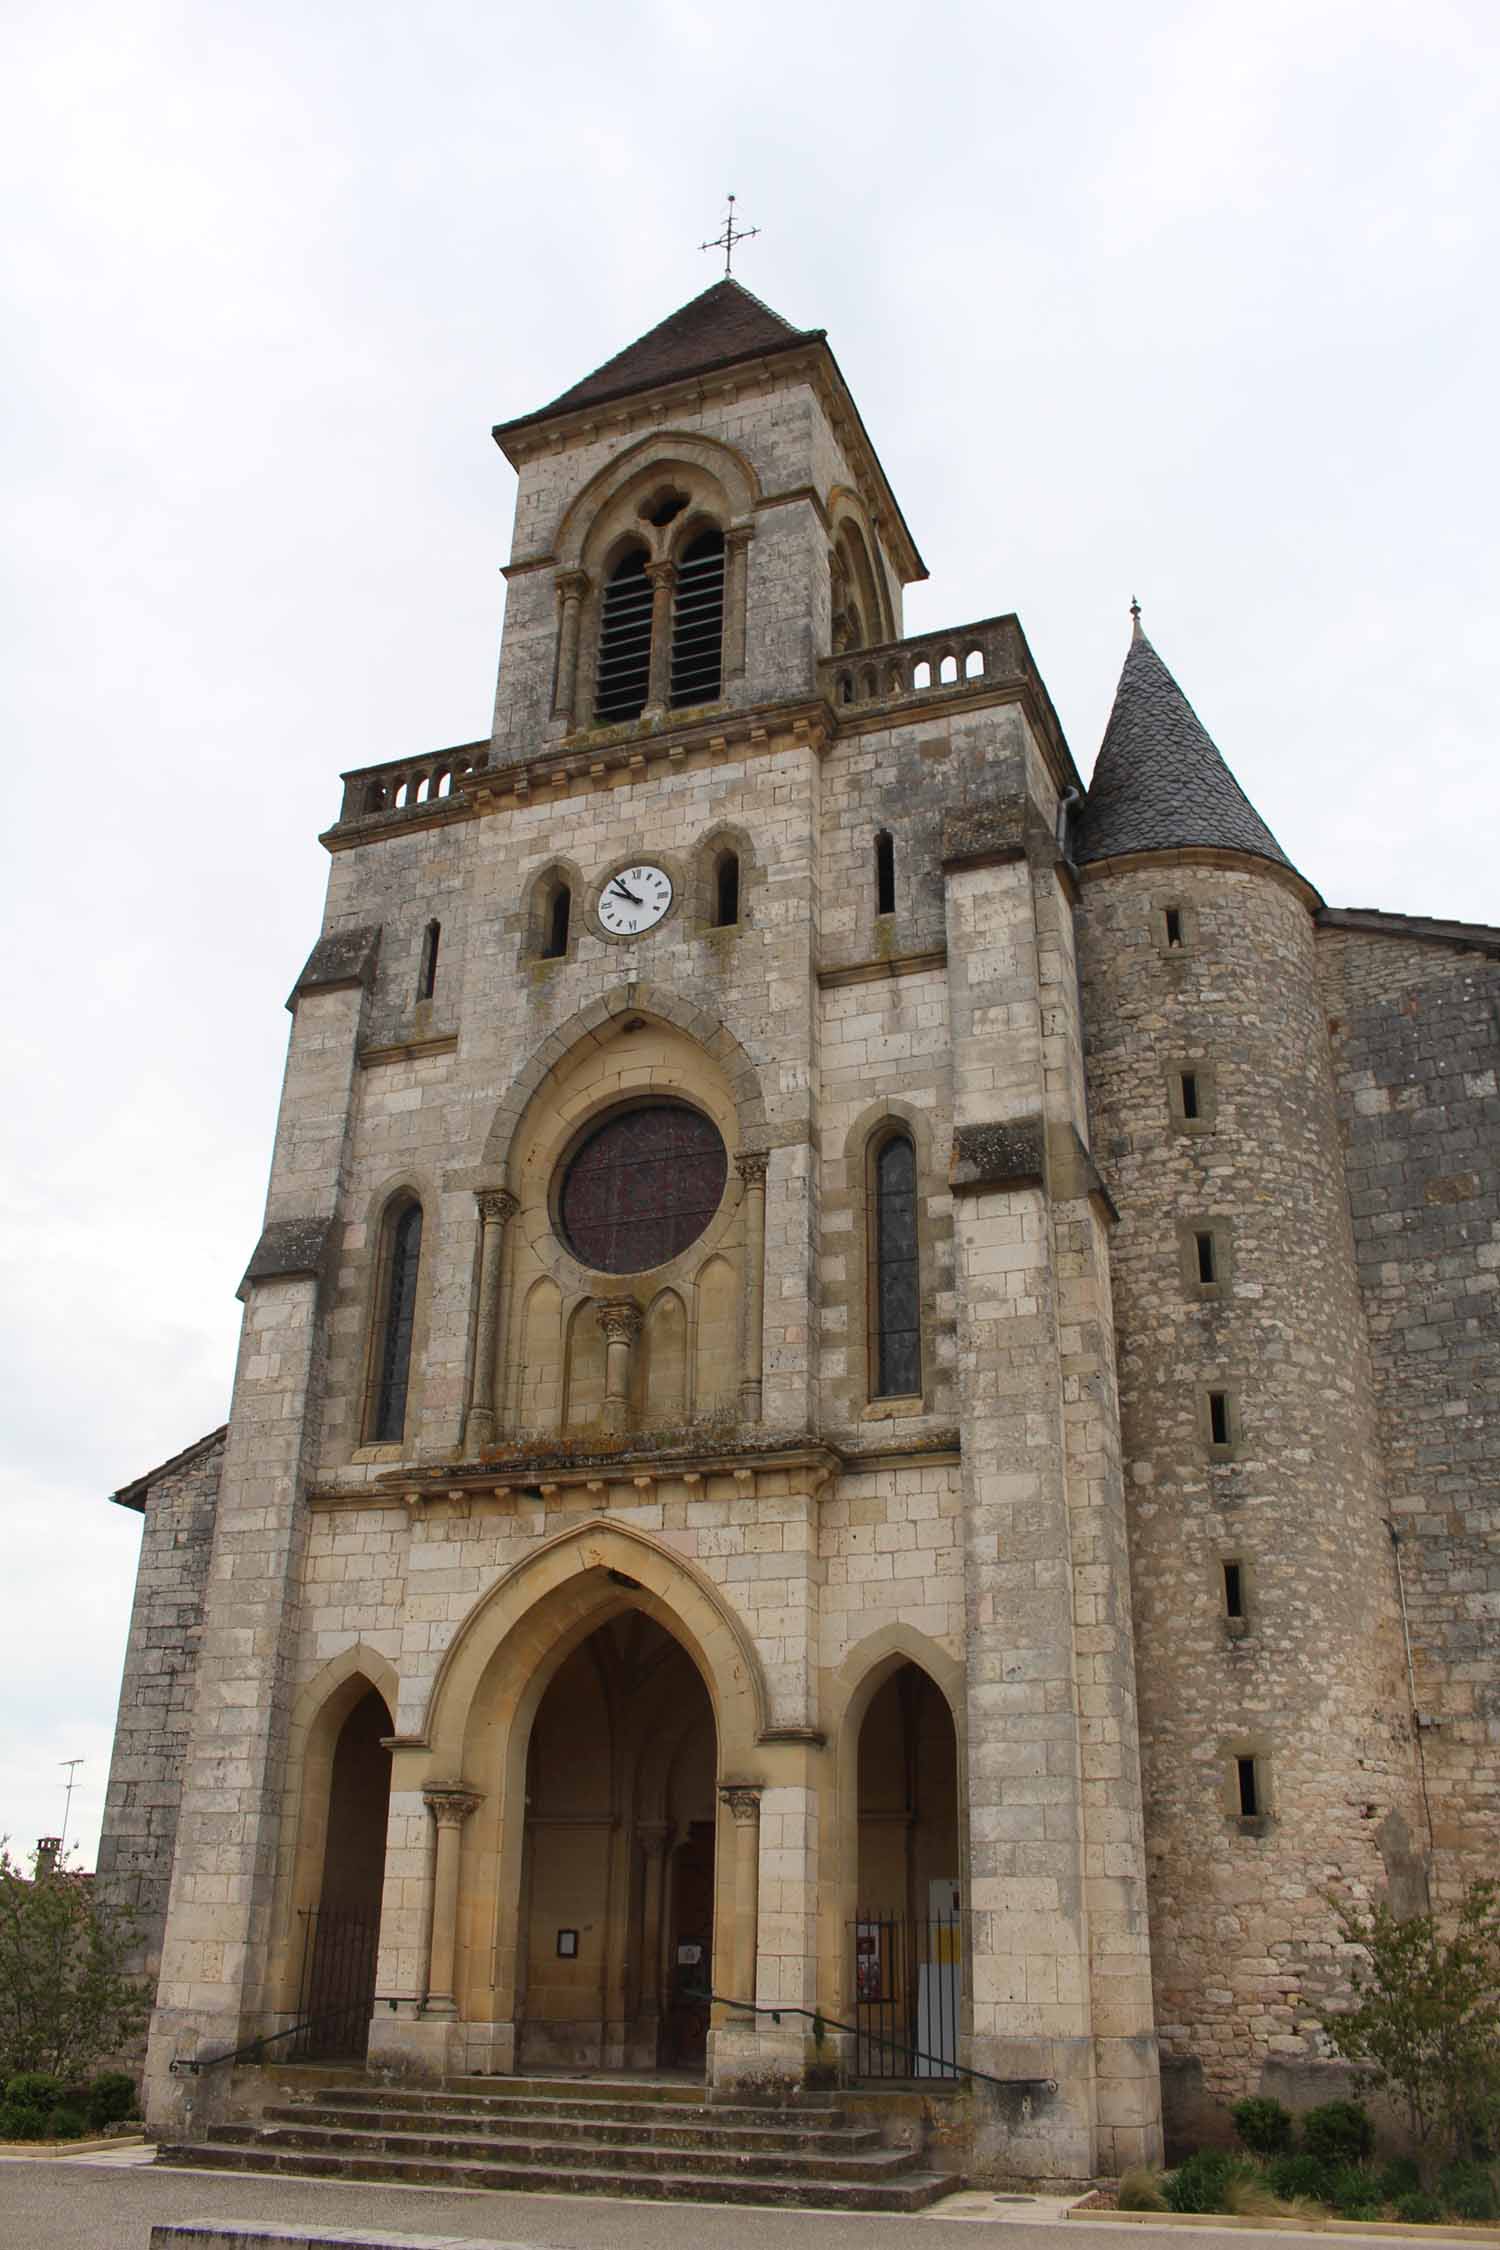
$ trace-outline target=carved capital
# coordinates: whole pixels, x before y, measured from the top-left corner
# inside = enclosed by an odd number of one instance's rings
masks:
[[[673,1831],[670,1823],[664,1822],[637,1823],[636,1832],[637,1840],[646,1859],[653,1861],[662,1858]]]
[[[560,598],[565,603],[579,601],[587,591],[590,583],[587,573],[581,569],[564,569],[556,574],[555,584]]]
[[[654,588],[665,587],[669,589],[675,585],[677,574],[677,564],[670,559],[648,561],[645,565],[645,573]]]
[[[476,1200],[481,1217],[485,1224],[505,1225],[518,1211],[520,1207],[518,1198],[508,1189],[489,1189],[476,1191]]]
[[[480,1794],[461,1787],[423,1791],[424,1800],[438,1827],[461,1827],[482,1801]]]
[[[721,1800],[728,1808],[737,1825],[743,1827],[758,1821],[762,1791],[760,1785],[731,1784],[720,1786],[718,1793]]]
[[[756,528],[753,523],[731,523],[723,533],[726,549],[744,548],[754,536]]]
[[[767,1151],[741,1151],[733,1158],[736,1171],[747,1188],[757,1186],[764,1188],[766,1183],[769,1158]]]
[[[596,1312],[600,1327],[608,1341],[632,1341],[642,1329],[644,1316],[641,1307],[632,1299],[599,1300],[596,1305]]]

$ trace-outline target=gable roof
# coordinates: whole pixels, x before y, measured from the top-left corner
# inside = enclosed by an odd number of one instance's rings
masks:
[[[1076,830],[1075,858],[1080,864],[1131,853],[1198,847],[1243,852],[1291,868],[1290,861],[1249,801],[1164,662],[1137,624],[1128,650],[1106,731]]]
[[[1315,916],[1319,928],[1354,931],[1365,934],[1395,936],[1500,956],[1500,928],[1454,920],[1412,915],[1374,908],[1337,909],[1325,906]]]
[[[495,427],[496,437],[539,421],[721,368],[740,360],[827,340],[824,329],[798,330],[732,279],[721,279],[542,408]]]
[[[206,1457],[217,1447],[221,1446],[227,1435],[227,1425],[221,1425],[176,1455],[109,1495],[111,1501],[144,1513],[147,1495],[151,1487],[167,1475],[187,1467]]]

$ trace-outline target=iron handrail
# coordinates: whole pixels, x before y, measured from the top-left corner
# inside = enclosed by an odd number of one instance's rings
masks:
[[[173,2075],[198,2075],[207,2070],[248,2059],[261,2060],[263,2050],[323,2024],[341,2019],[351,2012],[346,2006],[309,2016],[274,2034],[263,2034],[235,2049],[218,2054],[198,2057],[174,2056],[168,2067]]]
[[[874,2033],[828,2016],[825,2012],[786,2005],[764,2006],[701,1990],[685,1990],[681,1996],[687,2000],[717,2004],[748,2014],[771,2016],[772,2021],[779,2023],[783,2015],[804,2017],[816,2026],[842,2031],[858,2039],[910,2056],[913,2060],[931,2062],[940,2070],[1004,2088],[1037,2088],[1051,2092],[1057,2091],[1057,2081],[1050,2077],[1001,2078],[968,2065],[930,2054],[908,2043],[887,2040]]]

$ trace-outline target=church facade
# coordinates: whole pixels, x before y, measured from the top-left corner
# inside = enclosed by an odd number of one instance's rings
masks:
[[[1323,904],[1255,814],[1138,622],[1087,794],[1014,615],[907,639],[901,591],[925,570],[826,337],[793,328],[726,279],[541,411],[495,432],[520,481],[493,733],[484,741],[346,774],[323,929],[295,986],[285,1087],[227,1427],[114,1497],[144,1512],[144,1547],[99,1873],[142,1912],[157,1989],[146,2076],[150,2115],[173,2129],[233,2098],[231,2074],[179,2067],[289,2029],[389,2075],[676,2067],[761,2091],[881,2075],[970,2090],[969,2171],[1083,2177],[1160,2155],[1163,2108],[1183,2129],[1247,2090],[1308,2095],[1328,2066],[1317,2016],[1345,1976],[1328,1894],[1442,1904],[1500,1846],[1496,1092],[1500,932]]]

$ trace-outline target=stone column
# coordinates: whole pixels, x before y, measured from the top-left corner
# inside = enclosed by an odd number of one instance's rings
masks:
[[[495,1439],[494,1402],[505,1225],[519,1210],[518,1199],[506,1189],[478,1191],[476,1197],[481,1223],[480,1275],[476,1337],[470,1401],[465,1422],[463,1452],[470,1457]]]
[[[753,533],[753,524],[731,525],[725,534],[725,570],[723,636],[723,676],[726,681],[741,676],[745,671],[746,658],[747,548]]]
[[[638,1823],[636,1833],[642,1854],[644,1879],[642,1892],[641,1947],[638,2011],[641,2018],[656,2023],[662,2013],[662,1954],[665,1934],[662,1925],[665,1857],[671,1828],[667,1822]]]
[[[461,1788],[424,1791],[424,1799],[436,1825],[435,1869],[427,1994],[423,2009],[424,2016],[453,2018],[458,2014],[454,1990],[458,1916],[461,1828],[481,1800],[477,1793]]]
[[[759,1785],[727,1785],[720,1788],[719,1795],[730,1811],[734,1822],[734,1862],[733,1875],[734,1923],[729,2000],[754,2004],[756,1995],[760,1790]],[[716,1969],[714,1982],[721,1981]]]
[[[571,727],[574,716],[577,686],[577,667],[582,599],[589,585],[587,574],[580,570],[568,570],[557,573],[556,584],[559,601],[558,645],[552,711],[552,716],[563,721],[565,727]]]
[[[675,562],[668,561],[648,562],[645,571],[653,587],[650,662],[647,702],[642,716],[656,719],[664,715],[670,703],[670,681],[673,597],[677,575]]]
[[[602,1419],[607,1428],[622,1430],[628,1426],[632,1348],[643,1324],[643,1311],[632,1298],[599,1301],[595,1310],[606,1339],[606,1377]]]
[[[765,1252],[765,1206],[768,1157],[765,1152],[746,1151],[736,1155],[735,1166],[743,1185],[745,1224],[745,1271],[742,1298],[744,1329],[741,1358],[740,1411],[742,1422],[758,1423],[762,1416]]]

